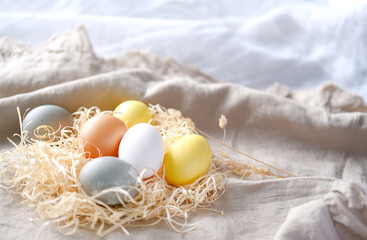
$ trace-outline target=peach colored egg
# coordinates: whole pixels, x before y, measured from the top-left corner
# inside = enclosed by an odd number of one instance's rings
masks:
[[[108,114],[104,114],[99,116],[89,119],[81,128],[79,137],[82,143],[86,158],[96,158],[102,156],[112,156],[117,157],[120,142],[127,130],[126,125],[120,119]]]

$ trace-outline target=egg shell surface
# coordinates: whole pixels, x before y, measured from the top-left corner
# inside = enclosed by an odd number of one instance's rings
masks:
[[[149,178],[162,167],[165,151],[164,147],[163,140],[158,130],[153,126],[149,124],[145,123],[139,123],[130,128],[126,133],[122,139],[119,148],[119,158],[123,159],[132,164],[140,175],[144,169],[147,168],[142,177],[145,178]]]
[[[53,105],[42,105],[33,109],[28,112],[23,120],[23,130],[28,132],[28,138],[38,139],[34,134],[35,130],[42,125],[47,125],[53,128],[54,132],[62,129],[65,127],[73,125],[71,114],[65,109],[59,106]],[[47,134],[47,131],[40,128],[37,132],[38,135],[43,135]]]
[[[86,158],[96,158],[102,156],[111,156],[118,157],[118,152],[119,144],[127,129],[126,125],[119,119],[109,114],[102,114],[104,115],[97,116],[90,119],[82,126],[79,136],[82,142]]]
[[[145,103],[135,100],[128,100],[118,105],[114,111],[114,116],[122,120],[126,125],[129,128],[139,123],[148,123],[153,117],[148,107]]]
[[[204,176],[207,172],[210,165],[212,153],[210,146],[207,140],[203,137],[199,135],[195,134],[191,134],[183,137],[178,140],[170,145],[167,150],[165,156],[164,162],[165,170],[165,177],[168,182],[173,185],[183,185],[190,184],[196,181],[199,177]]]
[[[137,190],[133,188],[136,185],[137,173],[133,166],[125,161],[121,159],[114,157],[109,157],[107,156],[93,159],[84,165],[79,175],[79,179],[82,188],[88,195],[92,196],[104,190],[114,187],[120,187],[125,190],[133,197],[137,195]],[[113,206],[117,205],[121,205],[121,203],[118,197],[118,195],[123,202],[125,194],[111,191],[100,196],[97,199],[109,205]]]

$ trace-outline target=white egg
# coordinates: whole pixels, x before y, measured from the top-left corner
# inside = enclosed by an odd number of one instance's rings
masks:
[[[157,172],[161,167],[163,163],[165,152],[163,140],[158,130],[153,126],[147,123],[141,123],[135,125],[128,130],[122,139],[119,146],[119,158],[123,159],[131,164],[137,171],[140,175],[145,168],[146,170],[143,175],[143,178],[147,178],[153,176],[154,172],[153,169]]]

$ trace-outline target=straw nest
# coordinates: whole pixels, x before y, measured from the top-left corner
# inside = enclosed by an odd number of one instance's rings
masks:
[[[34,208],[36,219],[43,222],[36,237],[36,239],[45,226],[51,223],[58,230],[65,234],[72,234],[79,228],[94,230],[98,236],[103,236],[118,228],[129,235],[127,228],[135,226],[142,227],[156,224],[161,221],[165,221],[172,230],[179,232],[189,231],[196,226],[188,222],[190,213],[199,208],[208,208],[224,191],[225,178],[229,174],[235,174],[242,178],[262,178],[275,175],[266,168],[260,168],[242,161],[234,160],[224,150],[212,155],[212,161],[207,174],[190,185],[182,186],[170,186],[165,179],[156,174],[151,178],[143,180],[139,177],[135,187],[138,191],[137,197],[133,198],[125,191],[118,188],[106,190],[120,192],[128,199],[122,206],[111,207],[96,199],[97,196],[89,196],[84,192],[78,179],[79,173],[83,166],[88,162],[83,153],[81,144],[77,137],[79,129],[89,118],[103,113],[97,106],[89,109],[81,107],[77,112],[73,113],[74,121],[73,127],[61,129],[57,135],[47,126],[39,127],[48,130],[47,134],[40,136],[46,140],[28,140],[26,132],[21,131],[19,144],[15,144],[13,149],[0,153],[1,170],[0,175],[1,187],[17,192],[21,195],[25,203]],[[180,111],[173,109],[166,109],[159,105],[150,105],[149,107],[154,117],[154,124],[161,134],[166,148],[175,141],[185,135],[201,132],[189,118],[183,117]],[[227,120],[223,115],[219,122],[219,126],[225,131]]]

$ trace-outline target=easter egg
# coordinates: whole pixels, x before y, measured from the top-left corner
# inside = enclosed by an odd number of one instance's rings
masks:
[[[55,131],[60,134],[60,130],[67,126],[72,126],[73,123],[71,115],[67,110],[61,107],[54,105],[42,105],[35,108],[28,112],[23,121],[23,131],[28,131],[28,138],[38,139],[35,135],[36,134],[41,136],[45,136],[45,138],[41,137],[39,139],[50,139],[47,136],[47,130],[42,128],[36,130],[39,126],[46,125],[50,126]]]
[[[90,119],[83,125],[80,131],[79,137],[83,145],[83,149],[85,153],[86,158],[96,158],[102,156],[113,156],[118,157],[118,152],[119,144],[122,138],[126,132],[127,128],[123,122],[119,119],[108,114],[102,114],[104,115],[97,116]]]
[[[130,100],[124,102],[117,106],[115,110],[114,111],[114,116],[122,120],[126,125],[129,128],[139,123],[148,123],[153,117],[147,105],[142,102],[134,100]]]
[[[114,187],[120,187],[125,190],[133,197],[138,193],[135,188],[130,188],[135,186],[137,177],[137,173],[133,166],[121,159],[114,157],[108,157],[104,157],[96,158],[86,163],[80,172],[79,176],[79,180],[82,188],[87,194],[91,196],[99,193],[104,190]],[[124,202],[124,194],[110,191],[96,198],[101,201],[107,204],[112,206],[121,204],[119,198]]]
[[[149,124],[145,123],[139,123],[130,128],[122,139],[120,143],[119,150],[119,158],[123,159],[130,163],[137,171],[140,175],[144,169],[147,168],[142,177],[147,178],[151,177],[154,173],[154,171],[158,172],[163,163],[165,151],[162,138],[158,130],[153,126]]]
[[[196,134],[191,134],[183,137],[173,143],[169,146],[165,155],[164,163],[165,169],[165,175],[166,179],[170,184],[175,185],[183,185],[190,184],[194,182],[200,177],[205,175],[210,165],[212,152],[209,144],[205,138],[201,136]]]

